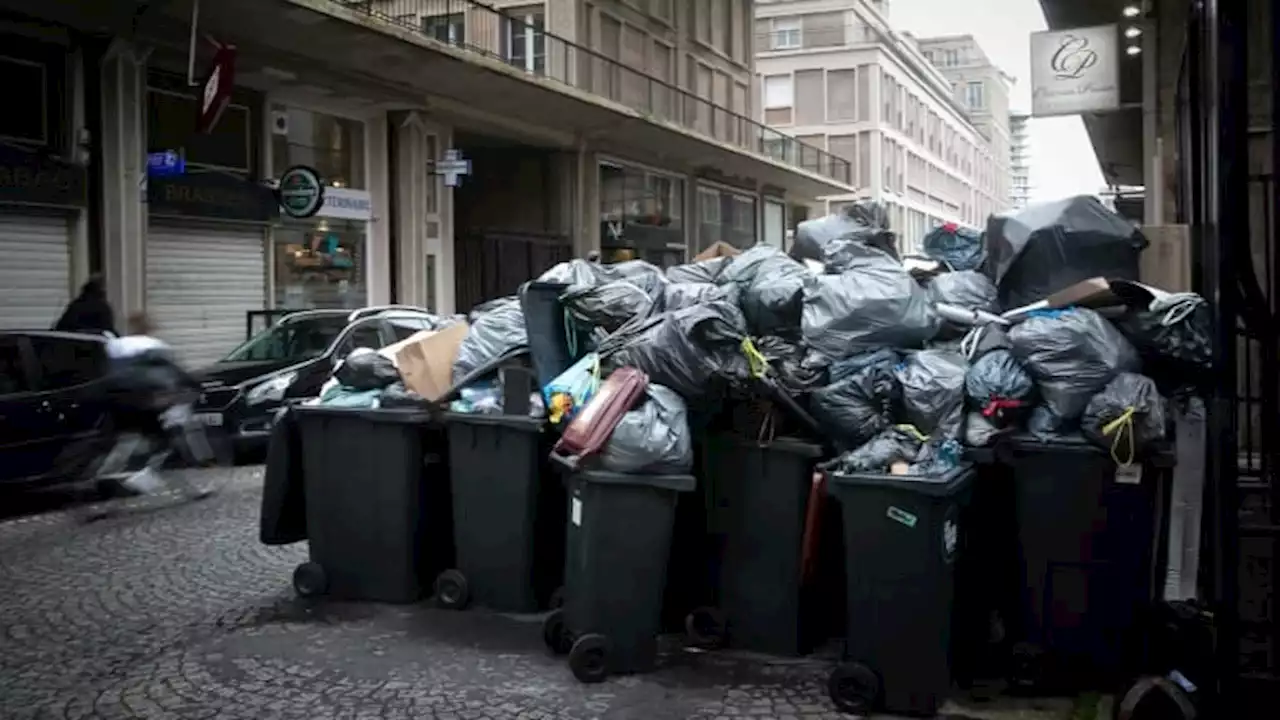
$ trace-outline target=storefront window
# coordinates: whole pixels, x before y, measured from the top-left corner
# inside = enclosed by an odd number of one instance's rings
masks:
[[[685,250],[685,241],[683,215],[685,185],[683,179],[613,163],[600,163],[600,200],[601,244],[607,258],[613,255],[645,259],[663,266],[683,262]]]
[[[763,232],[764,242],[779,249],[785,249],[784,240],[786,231],[785,212],[785,205],[782,201],[766,200],[764,207]]]
[[[706,186],[699,186],[697,196],[699,211],[698,251],[704,250],[717,242],[724,242],[738,248],[747,249],[757,243],[757,200],[753,196]]]
[[[336,187],[366,189],[364,138],[364,123],[301,109],[273,106],[272,163],[277,175],[292,166],[303,165],[315,168],[328,183]]]
[[[365,223],[327,219],[311,224],[286,223],[275,229],[275,307],[289,309],[338,308],[357,308],[366,305],[363,258],[366,233]]]

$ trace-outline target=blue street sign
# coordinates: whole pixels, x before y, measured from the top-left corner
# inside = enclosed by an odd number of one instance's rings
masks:
[[[177,152],[168,150],[149,153],[147,159],[147,174],[154,177],[166,177],[179,176],[185,174],[185,159]]]

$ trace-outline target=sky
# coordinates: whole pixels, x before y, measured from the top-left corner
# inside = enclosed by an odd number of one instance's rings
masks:
[[[1011,111],[1030,111],[1029,34],[1048,28],[1038,0],[888,0],[890,22],[895,29],[912,32],[918,37],[971,34],[993,62],[1015,78],[1010,97]],[[1030,126],[1032,200],[1049,200],[1077,194],[1095,194],[1104,187],[1105,183],[1089,138],[1079,117],[1032,119]]]

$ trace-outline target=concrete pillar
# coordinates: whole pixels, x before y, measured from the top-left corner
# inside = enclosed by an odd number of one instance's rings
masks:
[[[65,152],[67,157],[78,162],[88,158],[88,149],[82,145],[82,135],[87,127],[85,94],[86,90],[86,71],[84,48],[76,47],[68,56],[70,90],[71,132]],[[88,208],[84,208],[73,218],[71,230],[71,264],[69,297],[74,297],[78,292],[79,286],[89,277],[91,264],[89,251],[90,215]],[[95,66],[92,71],[98,71]]]
[[[396,205],[392,210],[395,215],[398,236],[394,239],[399,259],[397,285],[399,292],[397,302],[427,307],[439,300],[427,298],[427,198],[429,190],[427,183],[435,180],[430,172],[426,126],[419,112],[394,113],[391,117],[391,130],[396,136],[396,154],[392,163],[393,181],[396,191]]]
[[[1164,199],[1163,141],[1160,130],[1159,83],[1159,42],[1157,24],[1149,22],[1144,24],[1141,46],[1142,78],[1142,144],[1144,199],[1144,224],[1150,226],[1162,225],[1164,221]]]
[[[456,252],[454,198],[455,194],[454,188],[445,186],[441,177],[434,174],[434,167],[428,179],[436,184],[440,225],[439,237],[429,239],[427,251],[436,257],[437,289],[437,311],[444,314],[458,312],[456,297]],[[453,132],[450,126],[429,123],[428,128],[435,131],[437,139],[435,160],[441,159],[447,150],[453,147]]]
[[[146,60],[148,53],[126,42],[115,40],[102,61],[102,137],[96,139],[102,146],[104,182],[103,237],[103,268],[111,304],[119,319],[145,308],[145,265],[144,242],[147,231],[145,157],[147,149],[145,108],[147,87]]]
[[[578,183],[575,194],[578,199],[575,214],[579,220],[573,234],[573,244],[576,257],[585,257],[588,252],[600,249],[600,200],[599,165],[597,155],[587,149],[586,141],[580,141],[576,154]]]
[[[389,304],[391,300],[391,263],[390,259],[391,237],[391,189],[389,171],[388,129],[384,118],[380,117],[366,124],[366,151],[368,174],[368,188],[372,197],[373,217],[369,225],[367,261],[368,302],[372,305]]]

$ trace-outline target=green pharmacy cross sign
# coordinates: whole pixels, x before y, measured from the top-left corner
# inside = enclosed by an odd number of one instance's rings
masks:
[[[312,217],[317,214],[324,204],[325,185],[315,169],[307,166],[292,166],[281,175],[276,193],[278,201],[285,214],[292,218],[303,219]]]

